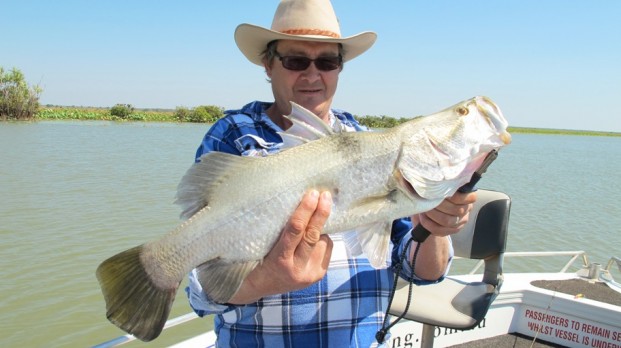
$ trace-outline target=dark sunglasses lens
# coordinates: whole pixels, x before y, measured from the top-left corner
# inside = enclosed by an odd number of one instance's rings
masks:
[[[283,66],[287,69],[296,71],[300,71],[304,70],[308,68],[311,62],[311,59],[307,57],[300,57],[290,56],[288,57],[282,57],[282,62]]]
[[[320,70],[327,71],[334,70],[339,68],[341,64],[341,58],[339,57],[320,57],[315,60],[315,63],[316,67]]]
[[[302,71],[307,69],[313,60],[307,57],[299,56],[287,56],[283,57],[280,57],[283,65],[286,69],[297,71]],[[334,57],[320,57],[314,60],[315,66],[320,70],[325,71],[329,71],[337,69],[342,65],[342,59],[339,55]]]

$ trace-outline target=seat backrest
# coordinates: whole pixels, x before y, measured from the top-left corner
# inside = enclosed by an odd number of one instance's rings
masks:
[[[456,256],[466,258],[484,260],[485,268],[482,281],[465,282],[449,276],[439,283],[412,285],[400,277],[395,287],[396,292],[388,312],[392,315],[399,316],[433,326],[439,326],[460,329],[469,329],[475,327],[484,318],[490,305],[497,295],[502,284],[502,267],[504,252],[506,248],[510,207],[510,198],[505,193],[480,189],[477,194],[477,200],[470,214],[468,222],[460,232],[451,237]],[[427,340],[433,340],[433,333],[431,333]]]
[[[485,268],[483,278],[483,282],[497,286],[502,276],[502,256],[506,248],[511,201],[509,196],[502,192],[479,189],[477,193],[477,200],[474,205],[473,209],[470,213],[468,222],[460,232],[451,236],[455,255],[463,258],[485,260]]]
[[[484,259],[496,254],[504,252],[506,248],[507,232],[509,219],[510,201],[509,196],[502,192],[479,189],[477,192],[477,200],[469,216],[468,222],[460,232],[451,236],[456,256],[472,259]]]

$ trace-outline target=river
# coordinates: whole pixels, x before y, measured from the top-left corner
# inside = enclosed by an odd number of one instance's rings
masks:
[[[0,234],[2,238],[0,268],[2,280],[0,287],[0,345],[4,347],[71,346],[89,346],[123,334],[105,318],[105,306],[95,275],[96,266],[107,257],[165,233],[179,222],[179,209],[173,203],[177,183],[193,161],[195,151],[208,126],[199,124],[177,124],[51,121],[28,123],[0,123]],[[613,255],[620,256],[621,234],[621,209],[618,201],[621,197],[621,138],[581,136],[515,134],[511,145],[505,149],[480,182],[480,187],[503,191],[513,197],[508,247],[509,251],[586,250],[592,261],[604,263]],[[164,333],[152,346],[162,346],[173,342],[177,337],[210,329],[210,320],[195,320],[186,328]],[[511,262],[507,259],[506,270],[544,269],[545,265],[537,262]],[[189,312],[185,294],[179,291],[171,317]],[[147,346],[140,342],[131,346]]]

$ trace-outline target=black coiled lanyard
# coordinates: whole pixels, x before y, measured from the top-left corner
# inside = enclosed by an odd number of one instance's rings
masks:
[[[388,312],[391,307],[396,291],[397,282],[402,269],[403,262],[406,258],[406,254],[411,244],[415,239],[415,237],[411,237],[407,242],[400,256],[398,264],[395,267],[395,273],[393,285],[390,295],[389,300],[381,330],[376,333],[375,338],[379,344],[383,344],[385,340],[385,337],[391,328],[404,318],[409,308],[412,298],[413,281],[409,281],[408,297],[404,311],[391,323],[389,323],[389,318],[390,316]],[[414,269],[421,242],[418,242],[416,247],[410,264],[412,273],[410,278],[413,278]]]

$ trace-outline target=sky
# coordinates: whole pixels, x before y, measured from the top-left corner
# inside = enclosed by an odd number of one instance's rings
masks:
[[[511,126],[621,132],[621,0],[440,0],[426,1],[332,0],[344,37],[364,31],[376,31],[379,40],[369,51],[345,64],[333,106],[360,115],[410,117],[430,114],[477,95],[487,95],[499,105]],[[253,100],[274,101],[263,68],[248,62],[235,45],[233,34],[237,24],[248,23],[270,28],[278,0],[193,1],[121,0],[77,1],[55,0],[0,0],[0,67],[21,69],[29,84],[42,86],[41,104],[109,107],[119,103],[127,103],[139,108],[168,108],[212,105],[236,109]]]

